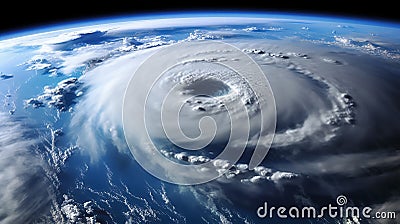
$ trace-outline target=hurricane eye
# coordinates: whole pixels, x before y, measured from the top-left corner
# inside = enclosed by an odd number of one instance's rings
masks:
[[[229,94],[231,88],[226,84],[220,80],[216,79],[211,77],[212,78],[202,78],[195,81],[183,87],[182,90],[185,93],[190,94],[196,96],[209,96],[218,97]]]

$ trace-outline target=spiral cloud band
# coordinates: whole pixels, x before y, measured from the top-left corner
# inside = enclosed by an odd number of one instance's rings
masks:
[[[246,150],[252,150],[248,168],[252,169],[260,164],[267,154],[272,142],[276,125],[276,111],[275,102],[272,91],[266,76],[257,64],[245,53],[233,46],[219,41],[194,41],[177,44],[163,48],[152,55],[139,67],[132,77],[125,93],[123,108],[123,125],[125,137],[129,147],[136,161],[148,172],[161,180],[176,184],[189,185],[204,183],[217,178],[239,161]],[[184,150],[182,156],[195,155],[186,153],[195,153],[200,158],[204,154],[204,150],[218,150],[218,155],[211,159],[199,159],[194,163],[183,164],[166,157],[162,152],[172,150]],[[263,135],[262,144],[252,144],[251,148],[247,147],[249,139],[258,138]]]

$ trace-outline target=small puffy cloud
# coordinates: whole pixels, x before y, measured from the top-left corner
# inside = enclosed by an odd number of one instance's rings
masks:
[[[68,78],[58,83],[56,87],[52,88],[48,86],[45,86],[42,94],[36,97],[25,100],[25,104],[34,108],[42,107],[46,104],[49,106],[54,107],[61,111],[66,111],[70,109],[73,104],[75,104],[75,99],[83,94],[82,90],[80,88],[82,84],[77,78]]]
[[[268,179],[273,181],[274,182],[278,182],[282,180],[288,180],[298,176],[299,175],[289,172],[275,171],[277,172],[275,172],[269,177],[268,178]]]

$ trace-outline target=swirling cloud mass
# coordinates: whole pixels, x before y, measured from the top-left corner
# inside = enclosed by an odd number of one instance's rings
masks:
[[[45,127],[35,129],[41,137],[38,141],[24,135],[28,132],[20,123],[8,119],[5,114],[0,114],[0,167],[9,167],[0,172],[0,202],[11,206],[7,208],[0,206],[0,220],[9,223],[16,221],[31,221],[29,217],[51,210],[51,219],[74,222],[106,221],[113,222],[163,221],[168,222],[252,222],[255,218],[254,210],[266,200],[272,204],[326,205],[333,202],[337,195],[346,194],[354,205],[368,205],[377,211],[389,209],[398,213],[399,201],[398,177],[400,119],[396,116],[400,111],[398,87],[400,83],[399,51],[396,37],[386,38],[384,34],[399,34],[396,28],[359,26],[355,24],[328,23],[302,19],[234,18],[185,18],[180,21],[172,19],[115,23],[53,32],[0,42],[3,49],[33,49],[19,66],[37,76],[55,80],[32,95],[25,94],[23,102],[8,105],[9,114],[19,113],[15,108],[21,104],[37,119],[44,118]],[[178,186],[166,184],[149,176],[139,165],[144,157],[147,165],[169,177],[195,180],[200,175],[216,174],[216,180],[197,186]],[[256,64],[268,82],[261,81],[254,71],[235,69],[234,64]],[[238,150],[244,145],[245,150],[239,160],[218,156],[226,147],[230,150]],[[191,169],[181,170],[175,165],[165,165],[155,158],[154,144],[159,157],[181,165],[201,167],[193,174]],[[167,49],[174,50],[180,61],[157,74],[165,61],[163,57],[172,58]],[[268,155],[252,168],[251,158],[258,149],[267,150]],[[221,41],[241,52],[233,55],[231,48],[214,48],[210,45],[195,45],[208,42]],[[140,80],[155,76],[150,91]],[[170,48],[175,45],[198,47],[201,51]],[[186,216],[188,211],[199,211],[199,218]],[[0,83],[16,77],[5,75]],[[185,202],[193,199],[193,207],[187,207]],[[132,111],[128,120],[132,122],[127,125],[125,115]],[[231,134],[243,130],[248,132],[236,136]],[[168,127],[180,128],[167,133]],[[10,92],[5,99],[13,100]],[[249,119],[234,124],[243,117]],[[268,94],[260,92],[260,88],[267,90]],[[383,185],[392,187],[382,191]],[[145,152],[142,157],[134,152]],[[130,111],[122,106],[129,104]],[[201,150],[184,150],[189,147]],[[245,71],[255,76],[245,76]],[[243,53],[248,59],[239,58]],[[20,162],[11,162],[8,157]],[[244,209],[250,213],[240,213]]]

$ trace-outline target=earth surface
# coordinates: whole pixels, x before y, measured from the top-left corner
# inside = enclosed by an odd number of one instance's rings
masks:
[[[394,223],[400,219],[400,101],[400,25],[386,22],[316,16],[243,13],[225,13],[219,14],[201,13],[197,14],[173,14],[86,21],[0,36],[0,223],[275,223]],[[254,169],[248,168],[252,139],[242,158],[228,170],[224,169],[226,161],[214,161],[214,167],[222,172],[220,177],[208,183],[185,186],[164,182],[151,175],[137,163],[125,140],[122,119],[122,109],[125,91],[129,81],[141,64],[152,54],[172,44],[208,40],[223,41],[241,50],[259,65],[267,77],[275,98],[276,110],[276,132],[269,152],[261,164]],[[188,104],[186,113],[195,117],[219,112],[224,106],[215,107],[207,96],[201,95],[205,91],[215,97],[229,96],[254,104],[251,91],[238,78],[222,68],[216,67],[214,72],[199,66],[195,71],[181,72],[174,70],[162,77],[156,85],[153,101],[176,83],[184,86],[177,91],[194,96]],[[369,206],[375,211],[388,211],[397,213],[396,219],[360,219],[356,217],[336,218],[328,217],[297,219],[260,218],[255,211],[266,202],[271,206],[311,206],[320,207],[335,204],[338,195],[346,195],[348,206]],[[222,142],[212,142],[208,148],[196,154],[182,150],[159,139],[162,154],[172,160],[186,164],[200,163],[214,159]],[[218,75],[220,81],[210,80],[210,74]],[[182,123],[191,123],[187,117]],[[258,133],[261,142],[265,136]],[[222,133],[218,138],[227,137]]]

